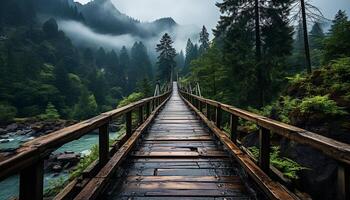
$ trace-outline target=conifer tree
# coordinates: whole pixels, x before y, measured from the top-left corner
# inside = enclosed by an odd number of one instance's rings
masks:
[[[349,57],[350,55],[350,21],[348,21],[348,18],[345,12],[340,10],[336,15],[334,21],[333,19],[333,24],[330,31],[330,35],[325,41],[325,45],[324,50],[325,48],[324,57],[324,62],[328,62],[335,59],[345,57]]]
[[[209,47],[209,33],[207,31],[206,27],[204,26],[203,25],[202,30],[200,33],[200,37],[199,41],[200,43],[199,50],[199,54],[202,55]]]
[[[121,70],[123,74],[123,76],[121,78],[121,82],[122,82],[120,86],[123,88],[125,92],[129,92],[130,90],[126,87],[127,85],[128,79],[129,79],[127,71],[129,70],[130,64],[130,59],[128,51],[124,45],[121,50],[119,55],[120,65]]]
[[[190,68],[191,61],[197,58],[198,50],[196,45],[194,45],[190,39],[188,39],[186,47],[186,54],[184,66],[182,73],[185,75],[189,74]]]
[[[156,50],[159,54],[157,63],[158,67],[158,73],[159,79],[166,82],[169,81],[176,63],[174,59],[176,55],[176,51],[174,47],[172,46],[173,42],[171,38],[168,33],[165,33],[162,37],[159,44],[157,44]]]

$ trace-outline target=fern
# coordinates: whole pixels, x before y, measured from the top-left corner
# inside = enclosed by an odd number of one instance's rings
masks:
[[[309,169],[307,168],[302,166],[289,158],[280,156],[280,148],[277,146],[271,147],[272,151],[270,154],[270,161],[271,165],[275,167],[282,172],[284,176],[290,179],[299,179],[298,174],[299,171]],[[247,149],[253,154],[253,155],[255,159],[258,159],[259,155],[259,149],[256,147],[251,147]]]

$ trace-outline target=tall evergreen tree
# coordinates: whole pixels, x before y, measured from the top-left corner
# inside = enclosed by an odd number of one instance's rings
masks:
[[[190,70],[190,66],[191,62],[192,61],[198,57],[198,46],[192,43],[193,42],[189,39],[188,39],[186,47],[186,54],[184,66],[183,71],[182,70],[183,75],[187,75],[188,74]]]
[[[330,35],[325,41],[325,45],[324,62],[328,62],[335,59],[343,57],[349,57],[350,55],[350,21],[348,21],[348,18],[345,12],[340,10],[336,15],[334,21],[333,19],[333,24],[330,31]]]
[[[209,47],[209,33],[208,33],[206,28],[204,25],[202,28],[202,32],[201,30],[200,35],[199,44],[200,42],[199,50],[199,54],[202,55]]]
[[[130,59],[128,51],[125,46],[123,46],[120,52],[119,59],[120,57],[120,67],[124,75],[122,77],[122,81],[121,87],[125,89],[123,90],[126,92],[130,92],[129,88],[127,88],[127,83],[129,80],[129,74],[127,72],[129,71],[130,65]]]
[[[153,78],[152,66],[146,48],[142,42],[135,42],[131,50],[131,62],[130,67],[128,72],[129,82],[129,88],[133,90],[134,88],[135,90],[136,84],[137,82],[143,80],[144,78],[151,79]]]
[[[101,46],[96,53],[96,63],[97,67],[102,68],[104,68],[106,63],[105,64],[106,58],[106,53],[105,51]]]
[[[276,75],[280,74],[280,68],[284,66],[283,59],[290,54],[292,47],[292,27],[288,24],[289,20],[288,17],[293,0],[271,1],[264,0],[256,2],[255,0],[241,1],[224,0],[222,3],[217,3],[222,15],[214,33],[218,41],[223,44],[225,59],[232,68],[232,76],[236,76],[239,81],[245,82],[255,80],[249,84],[256,86],[250,91],[246,91],[247,101],[249,104],[260,106],[271,99],[274,85],[271,81],[271,75]],[[248,76],[244,75],[239,75],[244,71],[250,72]],[[259,17],[258,21],[255,17]],[[257,38],[261,35],[261,39]],[[254,56],[257,59],[253,60]]]
[[[314,25],[313,25],[309,35],[310,35],[310,45],[311,49],[321,49],[322,47],[323,40],[325,37],[325,35],[322,28],[322,24],[319,22],[315,22]]]
[[[175,59],[177,64],[177,68],[179,72],[180,71],[183,69],[185,62],[185,57],[183,52],[181,49],[180,53],[177,54]]]
[[[159,44],[157,44],[156,50],[159,54],[157,63],[158,67],[159,79],[166,82],[170,80],[173,70],[176,64],[175,60],[174,59],[176,55],[176,51],[174,47],[172,46],[173,42],[171,38],[168,33],[165,33],[162,37]]]

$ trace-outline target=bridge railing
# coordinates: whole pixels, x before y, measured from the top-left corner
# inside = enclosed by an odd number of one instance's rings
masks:
[[[270,172],[270,154],[271,146],[270,137],[272,132],[292,141],[312,147],[318,150],[329,157],[339,162],[337,180],[337,189],[338,199],[350,199],[350,145],[334,140],[312,132],[274,120],[225,104],[215,101],[203,98],[189,93],[180,89],[180,93],[185,99],[214,125],[219,129],[222,130],[222,118],[223,112],[227,112],[230,116],[230,130],[229,132],[231,141],[238,146],[238,142],[237,138],[238,134],[238,126],[240,118],[254,123],[259,127],[259,150],[258,167],[268,175]],[[215,117],[212,120],[213,113]],[[206,110],[204,114],[204,109]]]
[[[43,199],[44,160],[54,151],[63,145],[79,138],[97,129],[99,132],[99,158],[98,165],[101,169],[110,159],[109,150],[109,125],[112,120],[119,117],[125,117],[126,137],[123,141],[125,141],[131,136],[133,131],[132,116],[132,112],[137,112],[139,117],[137,126],[140,126],[150,114],[168,98],[171,92],[171,90],[161,95],[144,99],[128,105],[102,114],[93,118],[81,122],[63,129],[53,132],[49,134],[35,139],[24,144],[11,156],[0,162],[0,181],[1,181],[12,175],[19,173],[20,177],[19,196],[19,200],[39,200]]]

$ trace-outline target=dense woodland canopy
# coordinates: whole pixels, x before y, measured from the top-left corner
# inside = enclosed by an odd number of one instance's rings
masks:
[[[157,33],[167,30],[171,31],[177,24],[172,18],[164,18],[148,23],[142,23],[119,12],[109,0],[96,0],[84,5],[68,0],[3,0],[0,7],[0,66],[1,70],[0,79],[0,120],[2,124],[7,124],[17,118],[35,117],[45,119],[52,114],[46,111],[53,111],[60,119],[85,119],[93,116],[101,112],[115,108],[120,100],[134,92],[142,92],[141,97],[152,95],[154,86],[157,81],[169,81],[172,69],[182,73],[184,66],[189,73],[190,61],[196,58],[199,50],[204,51],[209,45],[208,34],[204,26],[202,33],[206,38],[201,38],[205,44],[199,48],[194,43],[186,56],[182,51],[177,53],[173,46],[173,41],[170,34],[165,34],[159,45],[152,48],[160,53],[158,59],[154,60],[144,42]],[[117,35],[128,33],[139,37],[141,41],[135,41],[129,48],[124,46],[120,49],[112,49],[101,46],[89,47],[75,45],[73,40],[60,30],[58,22],[62,20],[73,20],[81,23],[99,33]]]
[[[74,46],[71,40],[58,27],[57,20],[62,19],[76,20],[88,25],[97,31],[103,33],[122,34],[130,31],[139,36],[142,31],[140,22],[121,13],[107,0],[96,0],[84,6],[69,0],[49,1],[18,0],[14,1],[6,0],[2,2],[0,19],[0,65],[2,69],[0,76],[1,102],[2,122],[10,121],[15,117],[30,117],[43,115],[49,106],[57,111],[60,117],[66,119],[80,119],[90,117],[100,112],[114,108],[122,98],[135,91],[150,90],[157,80],[169,81],[173,70],[173,80],[178,74],[193,83],[200,82],[204,96],[241,107],[261,108],[276,100],[288,85],[288,78],[305,71],[305,54],[303,38],[303,27],[301,22],[290,23],[291,8],[296,4],[294,0],[274,1],[260,1],[260,24],[261,42],[260,59],[257,59],[254,1],[247,1],[244,5],[237,1],[226,0],[217,4],[222,14],[214,33],[214,41],[209,41],[209,32],[204,25],[199,34],[199,41],[188,40],[183,52],[177,52],[173,47],[173,40],[171,34],[165,34],[155,49],[159,55],[156,61],[149,56],[149,51],[142,41],[136,41],[130,48],[124,47],[120,49],[106,49],[102,47],[86,48]],[[311,26],[309,35],[313,69],[328,65],[336,59],[349,56],[348,27],[349,21],[345,12],[339,11],[328,32],[323,21],[317,21]],[[171,19],[165,18],[148,25],[152,27],[159,26],[158,30],[165,30],[177,24]],[[147,35],[153,35],[151,27]],[[81,110],[85,105],[89,105],[85,111]],[[119,30],[109,30],[115,26]],[[99,16],[106,9],[108,11]],[[151,95],[151,91],[145,95]],[[115,18],[110,16],[120,16]]]

